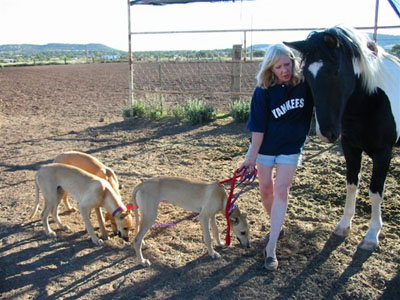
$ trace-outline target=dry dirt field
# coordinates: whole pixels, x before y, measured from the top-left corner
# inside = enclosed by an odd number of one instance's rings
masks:
[[[352,231],[347,239],[340,239],[331,234],[342,213],[345,196],[344,160],[338,146],[331,148],[312,136],[306,146],[303,166],[299,168],[291,190],[290,202],[285,223],[286,235],[278,244],[279,270],[271,273],[263,269],[262,242],[261,237],[268,232],[268,219],[260,204],[257,181],[238,201],[241,210],[247,212],[251,228],[252,248],[242,249],[234,238],[230,247],[217,248],[223,258],[215,261],[208,257],[198,221],[184,219],[191,213],[166,204],[161,205],[157,222],[166,223],[184,220],[174,227],[152,227],[147,236],[148,247],[143,253],[152,263],[151,268],[144,268],[137,264],[132,244],[111,235],[103,247],[94,246],[86,233],[80,213],[67,213],[62,203],[59,209],[62,221],[71,227],[71,232],[63,232],[57,229],[53,221],[50,225],[57,231],[57,238],[52,239],[45,236],[38,212],[33,222],[21,225],[34,208],[34,175],[40,166],[49,162],[62,151],[77,150],[90,153],[115,170],[123,186],[121,193],[124,201],[128,203],[133,187],[147,178],[164,174],[184,176],[212,181],[229,178],[242,161],[248,142],[248,135],[244,124],[238,124],[227,118],[200,126],[178,123],[172,119],[157,122],[141,121],[124,121],[121,112],[128,95],[128,66],[124,64],[0,68],[0,299],[7,299],[400,299],[400,248],[399,237],[400,215],[400,152],[396,149],[386,184],[386,198],[382,206],[384,226],[379,248],[370,254],[357,248],[367,228],[370,212],[367,183],[370,176],[370,160],[365,157],[363,165],[364,174]],[[222,215],[217,218],[222,238],[224,235],[225,219]],[[219,102],[215,105],[222,108],[225,103]],[[92,214],[93,224],[98,227]]]

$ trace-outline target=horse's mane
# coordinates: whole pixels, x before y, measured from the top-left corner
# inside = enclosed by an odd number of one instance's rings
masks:
[[[373,93],[383,80],[390,80],[390,74],[387,73],[383,63],[384,59],[389,59],[400,67],[400,60],[396,57],[387,53],[384,49],[377,45],[378,53],[374,54],[367,46],[368,42],[372,42],[366,35],[355,30],[341,25],[330,28],[322,32],[311,32],[308,39],[314,39],[313,37],[318,36],[323,37],[324,34],[328,34],[336,37],[346,54],[351,56],[353,60],[353,65],[355,73],[361,77],[362,84],[368,93]],[[319,43],[322,43],[323,39],[321,38]]]

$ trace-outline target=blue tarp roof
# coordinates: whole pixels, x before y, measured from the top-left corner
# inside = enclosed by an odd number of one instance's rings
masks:
[[[400,0],[388,0],[388,1],[400,19]]]
[[[177,4],[181,4],[197,2],[235,2],[235,0],[136,0],[132,0],[131,2],[130,0],[130,5],[158,5]],[[251,0],[236,0],[237,1],[253,1]]]

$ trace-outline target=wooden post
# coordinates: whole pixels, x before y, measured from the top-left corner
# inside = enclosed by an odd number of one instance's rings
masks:
[[[240,45],[233,45],[232,54],[232,73],[231,88],[231,92],[240,92],[241,90],[241,69],[242,65],[241,64],[241,60],[242,46]],[[238,100],[241,97],[234,95],[231,97],[232,101]]]

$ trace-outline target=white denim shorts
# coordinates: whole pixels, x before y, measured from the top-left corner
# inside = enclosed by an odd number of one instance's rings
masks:
[[[273,166],[277,164],[286,164],[298,166],[301,166],[301,153],[297,153],[297,154],[284,155],[284,154],[273,156],[275,155],[268,155],[258,154],[257,156],[256,163],[262,165],[269,166]],[[245,157],[248,158],[250,153],[250,145],[248,152],[247,152]]]

